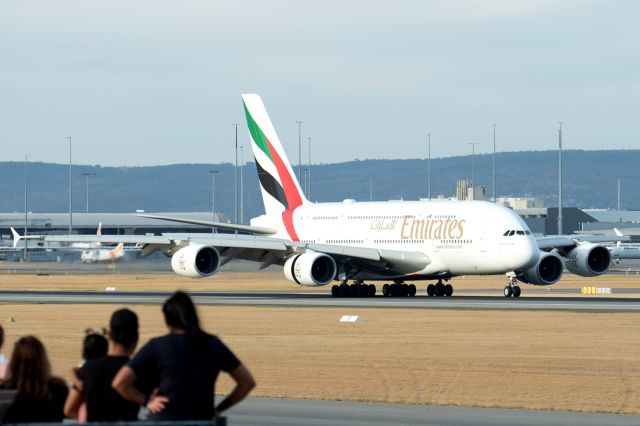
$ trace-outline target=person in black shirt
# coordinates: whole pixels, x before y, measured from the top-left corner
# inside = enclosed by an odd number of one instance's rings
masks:
[[[84,400],[88,411],[86,420],[90,422],[109,421],[128,421],[137,420],[140,405],[123,399],[111,386],[111,382],[120,368],[128,362],[137,344],[138,338],[138,319],[136,314],[128,309],[120,309],[113,313],[110,322],[109,339],[112,343],[111,349],[107,356],[86,361],[84,365],[78,370],[77,377],[79,384],[78,388],[71,391],[65,405],[65,416],[77,418],[79,408]]]
[[[68,393],[67,387],[62,379],[51,375],[51,368],[44,345],[35,336],[26,336],[21,338],[15,343],[6,378],[2,381],[2,387],[8,389],[16,389],[14,400],[8,408],[3,419],[3,423],[52,422],[61,422],[64,416],[63,412],[64,402]]]
[[[255,387],[255,382],[250,372],[224,344],[220,339],[203,331],[200,327],[195,307],[191,299],[185,292],[177,291],[163,304],[163,314],[170,333],[166,335],[151,339],[117,375],[113,382],[113,386],[124,398],[146,406],[150,412],[149,419],[154,420],[190,420],[211,419],[243,399]],[[220,371],[227,372],[237,384],[232,392],[216,407],[214,403],[215,382]],[[144,377],[148,380],[156,381],[159,385],[148,398],[133,385],[137,377]]]

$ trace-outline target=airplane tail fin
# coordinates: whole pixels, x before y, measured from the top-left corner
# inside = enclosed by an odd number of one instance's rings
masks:
[[[618,229],[614,227],[614,231],[616,235],[616,236],[621,237],[623,236],[623,233],[618,230]],[[619,247],[620,247],[621,243],[620,241],[617,241],[616,246]]]
[[[13,227],[11,227],[11,231],[13,236],[13,247],[15,248],[22,237],[19,234]]]
[[[123,243],[119,243],[116,247],[109,252],[111,258],[114,259],[121,257],[124,253],[124,245]]]
[[[281,222],[290,238],[294,241],[298,240],[292,218],[294,210],[301,205],[308,203],[277,135],[260,96],[255,94],[243,94],[242,99],[260,183],[266,215],[275,218]]]

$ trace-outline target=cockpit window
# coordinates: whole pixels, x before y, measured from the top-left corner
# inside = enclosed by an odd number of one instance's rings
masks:
[[[508,229],[503,235],[504,237],[505,235],[505,237],[509,235],[510,231]]]
[[[525,234],[527,235],[531,235],[531,232],[529,230],[525,230]]]
[[[524,231],[520,230],[516,231],[517,235],[525,235]]]
[[[511,236],[515,234],[515,232],[516,231],[512,230],[509,232],[509,236]]]

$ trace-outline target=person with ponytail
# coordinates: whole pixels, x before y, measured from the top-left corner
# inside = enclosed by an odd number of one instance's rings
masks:
[[[255,382],[250,372],[220,339],[202,330],[195,307],[189,295],[181,291],[177,291],[163,303],[162,311],[169,333],[163,336],[154,338],[141,348],[131,361],[120,369],[112,383],[113,388],[127,400],[138,403],[149,408],[149,420],[205,420],[214,418],[227,409],[244,399],[255,386]],[[214,400],[215,383],[220,371],[228,373],[236,384],[233,390],[217,407]],[[149,395],[134,387],[137,380],[147,383],[158,384]]]

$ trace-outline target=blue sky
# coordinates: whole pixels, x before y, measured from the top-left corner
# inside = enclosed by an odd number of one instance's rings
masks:
[[[285,148],[296,164],[298,152],[297,120],[303,121],[303,138],[312,137],[312,161],[325,163],[368,158],[425,158],[427,133],[431,133],[433,158],[470,154],[470,142],[478,142],[476,154],[492,151],[492,122],[497,124],[497,151],[550,150],[557,146],[557,121],[564,121],[564,144],[567,149],[640,148],[640,71],[640,3],[633,1],[508,1],[504,0],[402,1],[258,1],[73,0],[63,1],[7,0],[0,2],[0,136],[3,161],[22,161],[27,153],[32,161],[67,162],[69,136],[73,137],[74,163],[135,166],[178,163],[232,162],[234,158],[234,122],[240,123],[240,143],[249,144],[239,93],[253,92],[261,94]]]

